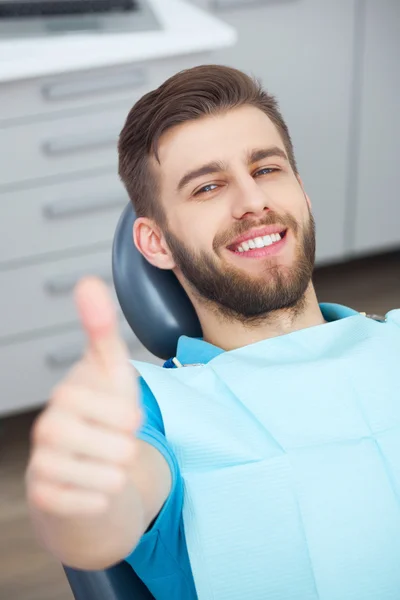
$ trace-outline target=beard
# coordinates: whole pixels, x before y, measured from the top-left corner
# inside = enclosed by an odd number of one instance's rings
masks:
[[[296,314],[302,312],[305,302],[305,294],[311,279],[314,268],[316,240],[314,219],[310,210],[308,223],[301,228],[293,217],[287,214],[279,217],[270,211],[262,221],[256,223],[248,221],[238,223],[235,228],[216,237],[212,246],[216,256],[207,252],[198,252],[188,247],[167,228],[163,231],[175,262],[192,291],[199,301],[224,318],[238,320],[253,326],[265,321],[275,313],[284,309],[290,309]],[[265,257],[263,272],[259,275],[250,274],[232,265],[216,260],[221,248],[225,248],[229,242],[252,228],[271,224],[283,226],[293,232],[297,241],[293,265],[285,266],[277,264],[277,257]]]

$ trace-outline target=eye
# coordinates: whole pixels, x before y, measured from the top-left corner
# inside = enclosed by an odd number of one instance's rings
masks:
[[[272,167],[264,167],[256,172],[254,175],[256,177],[264,175],[268,175],[274,172],[278,172],[280,169]]]
[[[213,184],[207,184],[207,185],[201,188],[193,194],[195,195],[193,196],[197,196],[201,194],[206,194],[215,190],[218,186],[219,185]]]

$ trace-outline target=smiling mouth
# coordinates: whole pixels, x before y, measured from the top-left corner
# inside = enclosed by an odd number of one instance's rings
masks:
[[[277,245],[286,237],[287,229],[279,233],[275,233],[268,235],[255,237],[255,238],[245,240],[238,244],[235,244],[228,247],[229,250],[237,254],[243,254],[264,248]]]

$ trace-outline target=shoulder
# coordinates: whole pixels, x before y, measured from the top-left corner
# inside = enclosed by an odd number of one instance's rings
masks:
[[[160,408],[155,397],[143,378],[139,377],[138,381],[139,387],[140,400],[143,416],[143,422],[137,434],[137,438],[142,440],[150,444],[160,452],[168,464],[171,471],[173,487],[180,483],[180,472],[177,460],[172,448],[166,437],[164,425]]]
[[[164,425],[161,412],[157,401],[149,387],[143,378],[139,376],[138,380],[140,400],[142,408],[144,420],[144,423],[154,428],[164,435],[165,435]]]
[[[390,322],[400,327],[400,309],[393,309],[386,314],[386,318],[387,322]]]

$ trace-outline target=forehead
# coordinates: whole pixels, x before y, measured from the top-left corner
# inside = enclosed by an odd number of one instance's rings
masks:
[[[244,160],[251,149],[275,146],[285,150],[283,142],[275,126],[266,114],[253,106],[244,106],[239,108],[230,110],[220,115],[204,117],[194,121],[190,121],[169,130],[161,137],[159,145],[159,154],[161,175],[163,182],[168,183],[178,179],[181,175],[189,169],[198,167],[213,160],[218,160],[233,166],[239,160]]]

